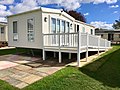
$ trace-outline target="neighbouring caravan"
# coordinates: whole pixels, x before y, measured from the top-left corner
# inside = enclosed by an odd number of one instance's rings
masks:
[[[5,22],[0,22],[0,48],[2,46],[6,46],[8,41],[8,30],[7,23]]]
[[[96,31],[95,29],[95,34],[99,36],[104,39],[106,39],[110,41],[114,44],[119,44],[120,42],[120,29],[106,30],[108,29],[97,29]]]
[[[88,52],[88,47],[90,47],[90,50],[95,48],[95,50],[101,50],[106,50],[105,47],[107,48],[110,47],[110,42],[109,42],[105,40],[101,40],[102,44],[99,44],[98,44],[99,38],[95,36],[95,27],[77,20],[76,20],[65,12],[62,10],[58,9],[42,8],[42,7],[38,9],[25,12],[9,16],[8,17],[8,26],[9,30],[8,35],[9,35],[8,44],[10,46],[27,48],[40,49],[44,50],[43,51],[43,60],[45,60],[45,52],[47,51],[51,51],[58,52],[59,54],[59,62],[61,62],[61,54],[62,52],[73,53],[79,53],[78,56],[78,63],[80,59],[80,53],[85,52],[86,52],[86,46]],[[84,47],[83,51],[79,50]],[[101,49],[100,48],[100,46],[99,45],[101,45]],[[99,49],[96,48],[98,48],[99,46]]]

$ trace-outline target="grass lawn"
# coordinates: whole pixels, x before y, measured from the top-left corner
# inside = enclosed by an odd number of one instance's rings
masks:
[[[25,52],[25,49],[19,48],[18,48],[16,52],[16,49],[10,49],[0,50],[0,57],[2,55],[13,54],[17,53],[18,50],[19,54],[21,52]]]
[[[113,46],[113,49],[102,55],[94,61],[94,62],[87,65],[81,68],[73,67],[67,67],[57,72],[52,75],[42,79],[43,80],[38,81],[35,83],[28,86],[21,90],[120,90],[120,45],[115,45],[117,46]],[[0,90],[19,90],[2,81],[0,81]]]
[[[16,88],[3,81],[1,79],[0,82],[0,90],[20,90]]]
[[[67,67],[50,76],[43,79],[42,80],[35,83],[23,89],[26,90],[99,90],[118,89],[120,88],[120,55],[120,46],[116,45],[118,46],[114,46],[112,50],[104,54],[99,58],[97,60],[90,64],[85,66],[82,68],[71,67]]]

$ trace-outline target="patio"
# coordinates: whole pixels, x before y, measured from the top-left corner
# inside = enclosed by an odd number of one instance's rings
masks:
[[[0,56],[0,79],[9,83],[9,84],[21,89],[22,88],[23,88],[43,78],[44,77],[45,77],[52,74],[68,65],[72,66],[76,66],[77,64],[77,62],[73,60],[74,58],[70,60],[64,58],[64,63],[59,63],[57,59],[53,58],[50,59],[50,58],[46,60],[44,60],[39,56],[34,56],[34,57],[30,55],[23,54],[15,55],[17,54],[13,55],[15,54],[10,54],[8,55],[4,55]],[[88,57],[88,61],[87,62],[85,57],[84,56],[81,60],[81,67],[91,62],[92,62],[93,59],[98,57],[98,55],[97,54],[93,54],[93,55]],[[100,52],[100,55],[104,53],[106,52],[102,52],[101,54]]]
[[[19,88],[23,88],[43,78],[44,77],[45,77],[52,74],[57,71],[64,67],[65,64],[59,64],[59,63],[52,60],[49,60],[43,61],[42,58],[38,57],[32,57],[24,55],[14,55],[10,54],[12,55],[6,55],[0,56],[0,79],[5,81],[14,86]]]

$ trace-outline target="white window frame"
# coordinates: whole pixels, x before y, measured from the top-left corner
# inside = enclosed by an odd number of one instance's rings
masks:
[[[28,18],[27,21],[27,38],[28,42],[34,42],[35,40],[35,19],[33,18]],[[30,26],[28,26],[28,24],[29,20],[33,20],[33,27],[31,29]],[[32,35],[32,36],[31,37],[31,35]]]
[[[17,20],[12,22],[13,27],[13,41],[18,41],[18,21]],[[15,33],[14,30],[14,24],[13,23],[16,22],[17,24],[16,30],[17,29]]]

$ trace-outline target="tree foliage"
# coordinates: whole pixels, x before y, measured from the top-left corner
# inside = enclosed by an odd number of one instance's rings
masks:
[[[64,11],[77,20],[81,21],[86,23],[86,19],[82,13],[78,13],[78,12],[72,10],[68,11],[64,10]]]
[[[115,29],[120,29],[120,18],[119,20],[115,20],[115,24],[114,22],[113,27]]]

